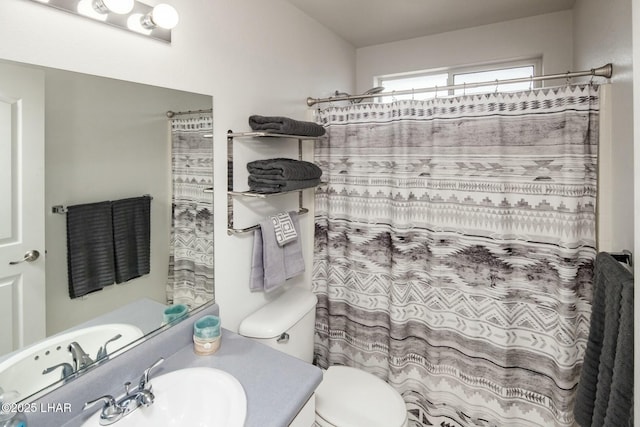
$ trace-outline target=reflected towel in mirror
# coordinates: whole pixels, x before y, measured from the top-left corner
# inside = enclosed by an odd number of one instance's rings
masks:
[[[69,294],[71,298],[76,298],[101,289],[106,286],[114,283],[114,257],[111,201],[70,206],[69,205],[66,218],[67,224],[67,254]]]

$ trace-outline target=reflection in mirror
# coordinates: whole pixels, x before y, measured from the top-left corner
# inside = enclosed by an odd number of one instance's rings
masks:
[[[51,377],[51,383],[63,384],[85,368],[81,359],[95,366],[97,358],[103,362],[140,335],[148,335],[165,324],[164,310],[173,304],[185,304],[191,310],[213,300],[213,254],[212,193],[203,191],[213,187],[212,96],[204,95],[6,61],[1,61],[0,74],[8,67],[13,74],[35,75],[35,90],[43,91],[41,99],[44,122],[44,193],[25,188],[25,193],[34,198],[41,197],[40,204],[45,210],[43,230],[45,245],[40,252],[47,255],[32,263],[23,262],[7,273],[0,267],[0,300],[7,304],[1,309],[11,314],[10,319],[0,318],[3,330],[0,349],[0,387],[10,391],[24,386],[11,383],[18,373],[5,368],[17,360],[16,355],[28,348],[37,352],[29,359],[38,377]],[[149,220],[149,272],[116,284],[110,284],[79,298],[71,298],[69,290],[66,213],[53,213],[52,206],[70,206],[125,199],[149,194],[152,198]],[[43,290],[32,297],[42,301],[20,303],[14,287],[7,286],[3,274],[16,274],[17,269],[44,270]],[[19,209],[13,187],[5,189],[0,182],[0,197],[11,202],[8,209],[0,209],[0,228],[16,222],[15,213]],[[15,143],[6,138],[7,126],[0,124],[0,159],[17,158]],[[10,240],[0,237],[0,264],[7,265],[16,255],[1,251],[3,245]],[[5,121],[15,122],[22,111],[9,105]],[[47,308],[41,323],[29,308],[40,304]],[[0,80],[0,101],[17,97],[6,92]],[[37,331],[43,322],[42,332],[24,336],[20,331]],[[24,280],[23,286],[37,288],[37,283]],[[74,339],[90,331],[92,339]],[[23,399],[35,389],[22,390]],[[167,116],[167,111],[177,112],[171,120]],[[77,341],[82,352],[75,347],[69,339]],[[24,101],[21,107],[25,111],[30,107]],[[197,114],[179,113],[203,110]],[[37,390],[45,383],[37,382]]]

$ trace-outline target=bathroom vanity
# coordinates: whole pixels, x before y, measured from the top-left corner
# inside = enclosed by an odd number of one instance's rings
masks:
[[[224,329],[220,349],[211,356],[198,356],[194,353],[192,338],[194,321],[207,314],[218,314],[217,304],[203,309],[176,325],[153,336],[102,366],[86,374],[61,388],[57,389],[35,401],[33,406],[39,410],[27,414],[28,427],[47,427],[52,426],[79,427],[99,409],[100,405],[82,412],[84,402],[109,394],[117,398],[124,394],[124,382],[137,382],[143,371],[161,357],[166,360],[152,371],[151,378],[180,369],[196,367],[209,367],[222,370],[234,376],[241,384],[246,394],[247,408],[245,427],[266,427],[309,426],[313,424],[314,410],[312,395],[322,379],[322,373],[319,368]],[[198,393],[197,388],[184,393]],[[111,425],[117,427],[117,422]]]

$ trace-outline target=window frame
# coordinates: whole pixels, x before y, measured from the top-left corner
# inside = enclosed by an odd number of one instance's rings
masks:
[[[404,72],[374,76],[374,87],[383,86],[385,81],[406,79],[409,78],[432,76],[444,74],[448,74],[447,81],[447,86],[452,86],[455,76],[462,74],[468,74],[480,72],[484,72],[499,71],[505,69],[529,66],[533,66],[533,77],[542,75],[542,57],[538,56],[502,61],[498,61],[476,64],[437,68],[425,70]],[[536,88],[541,87],[541,81],[532,81],[531,87]],[[449,89],[447,96],[455,96],[455,89]],[[376,102],[380,102],[383,97],[379,97]]]

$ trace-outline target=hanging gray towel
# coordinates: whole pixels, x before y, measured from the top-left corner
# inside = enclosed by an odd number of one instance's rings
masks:
[[[579,382],[577,388],[574,412],[576,422],[583,427],[612,427],[627,426],[633,406],[633,275],[609,254],[603,252],[597,255],[595,263],[593,302],[589,335]]]
[[[105,286],[113,284],[115,280],[111,201],[69,206],[66,217],[67,225],[67,254],[69,294],[71,298],[76,298],[101,289]]]
[[[151,198],[147,196],[112,201],[113,223],[113,234],[115,257],[115,263],[116,283],[122,283],[150,272],[150,206]]]
[[[284,284],[286,280],[304,272],[305,267],[299,238],[292,241],[281,247],[277,242],[273,223],[269,217],[260,222],[260,228],[254,232],[254,244],[252,256],[252,265],[250,277],[250,291],[264,291],[269,292],[278,288]],[[291,211],[289,214],[299,237],[299,223],[297,212]]]
[[[278,116],[267,116],[253,115],[249,117],[249,125],[253,131],[263,131],[281,134],[298,135],[316,137],[321,136],[325,134],[325,129],[320,125],[312,122],[302,121],[298,121],[290,118]]]

